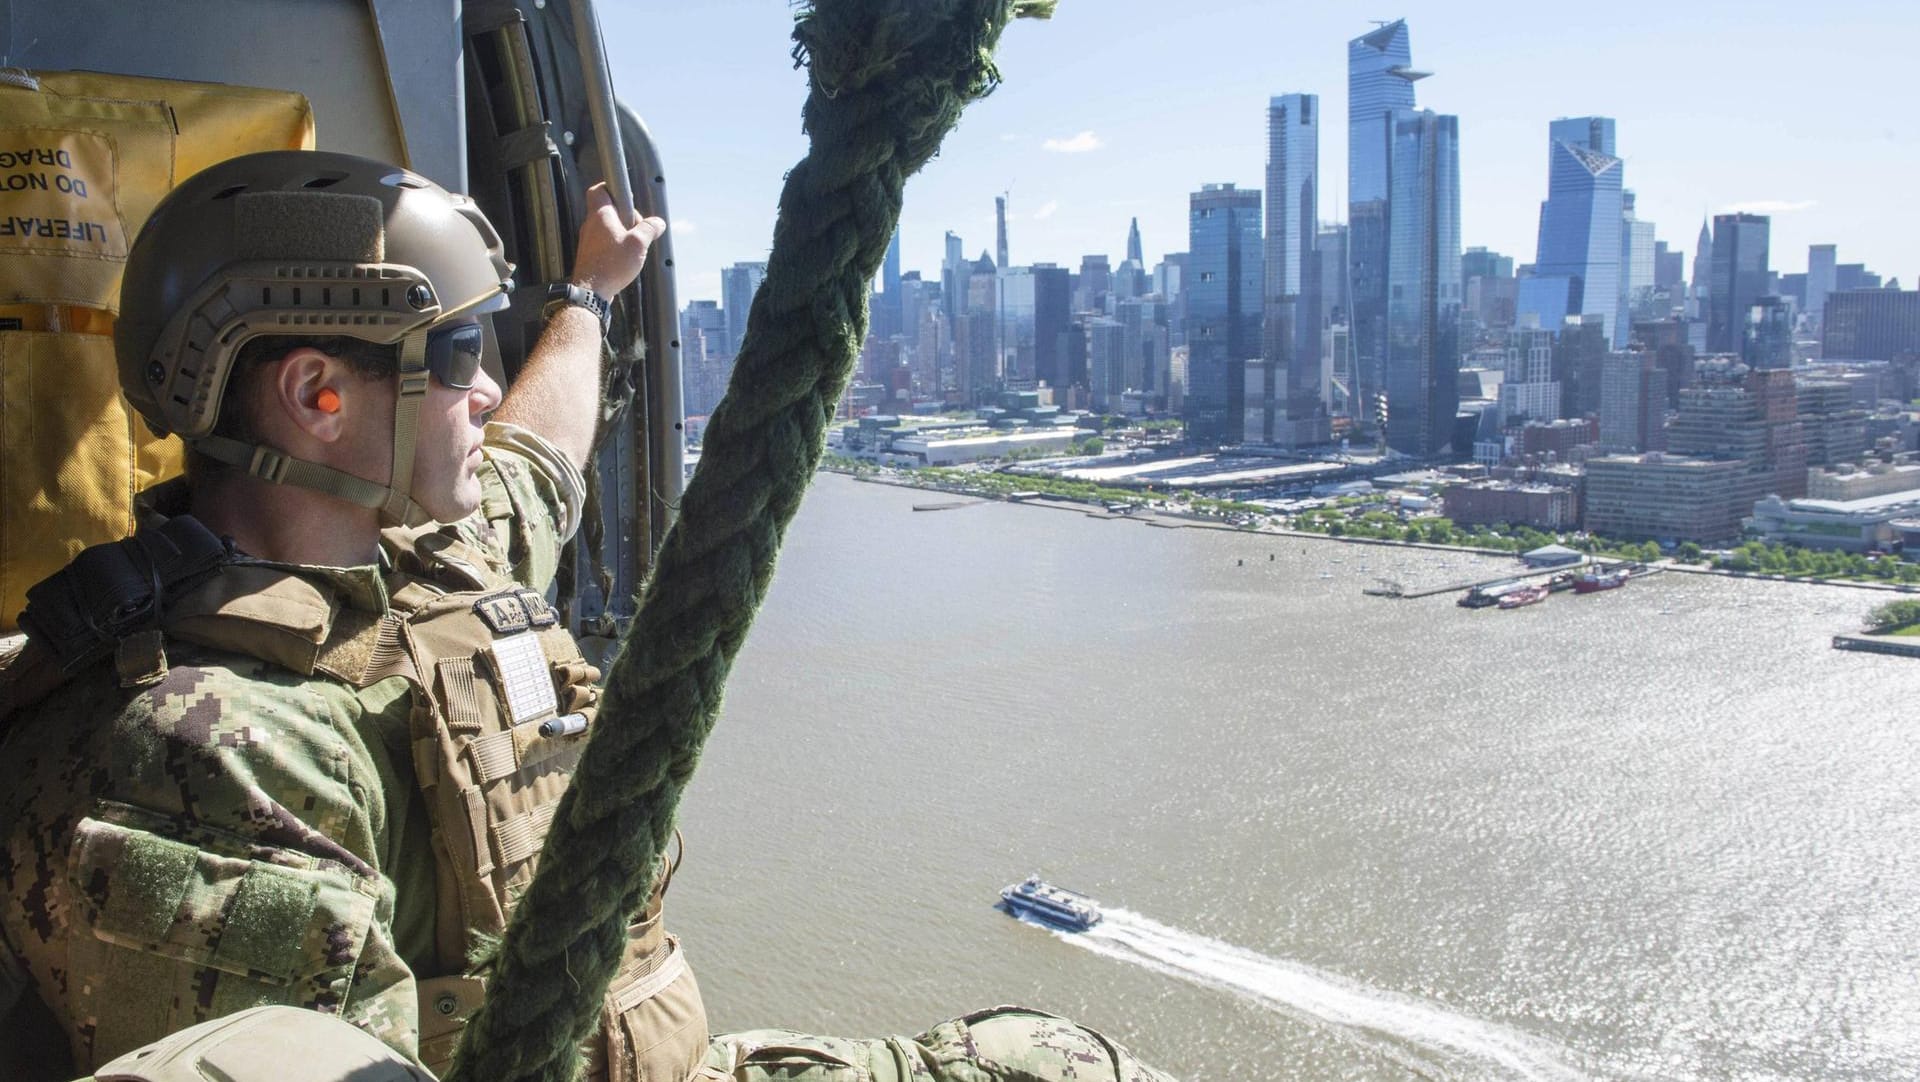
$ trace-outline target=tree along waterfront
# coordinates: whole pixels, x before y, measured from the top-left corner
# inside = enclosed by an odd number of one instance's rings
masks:
[[[1665,551],[1652,540],[1545,531],[1521,524],[1460,524],[1445,516],[1410,512],[1379,496],[1341,496],[1324,506],[1289,514],[1252,502],[1206,497],[1179,490],[1119,488],[1063,478],[953,467],[898,468],[832,454],[823,459],[823,468],[856,476],[881,477],[903,484],[1000,499],[1024,492],[1099,505],[1143,504],[1157,509],[1204,515],[1246,528],[1277,527],[1333,537],[1447,546],[1480,551],[1517,554],[1550,544],[1561,544],[1590,555],[1643,562],[1667,559],[1716,570],[1810,580],[1920,585],[1920,565],[1888,554],[1863,555],[1752,540],[1725,551],[1709,551],[1690,541]]]

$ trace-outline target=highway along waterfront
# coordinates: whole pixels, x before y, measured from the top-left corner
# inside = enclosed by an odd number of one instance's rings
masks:
[[[1361,593],[1383,577],[1412,588],[1497,577],[1512,559],[1211,530],[1161,529],[993,502],[916,515],[927,493],[821,476],[792,528],[770,598],[735,671],[724,716],[682,811],[688,856],[672,887],[674,922],[699,968],[717,1029],[779,1025],[829,1033],[911,1032],[986,1003],[1020,1002],[1084,1019],[1183,1078],[1891,1079],[1920,1063],[1920,728],[1912,723],[1920,670],[1911,660],[1831,649],[1832,636],[1856,631],[1869,600],[1856,590],[1673,573],[1511,611],[1459,609],[1451,595],[1390,602]],[[1033,873],[1096,898],[1108,919],[1077,937],[1014,920],[994,907],[1002,887]]]

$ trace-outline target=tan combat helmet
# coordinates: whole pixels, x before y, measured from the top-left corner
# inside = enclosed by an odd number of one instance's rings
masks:
[[[121,388],[133,407],[157,433],[176,433],[198,452],[266,480],[315,489],[379,511],[384,525],[419,524],[428,517],[409,497],[418,410],[427,387],[427,337],[437,324],[505,307],[513,273],[496,232],[472,202],[404,169],[361,157],[331,152],[277,151],[234,158],[208,168],[180,184],[158,205],[129,253],[115,338]],[[392,472],[385,486],[278,452],[212,434],[236,355],[247,340],[263,335],[348,336],[379,344],[400,344]]]

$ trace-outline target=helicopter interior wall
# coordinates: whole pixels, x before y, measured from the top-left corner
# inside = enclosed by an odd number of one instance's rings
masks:
[[[0,0],[0,63],[29,69],[102,71],[162,78],[298,90],[309,98],[314,112],[318,147],[400,162],[455,191],[466,191],[466,154],[459,4],[457,0],[161,0],[132,4],[119,0]]]

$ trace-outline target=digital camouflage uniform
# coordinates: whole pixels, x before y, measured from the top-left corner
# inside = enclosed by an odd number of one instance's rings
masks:
[[[253,656],[167,639],[165,675],[127,689],[123,659],[102,661],[0,727],[0,1032],[25,1032],[27,1011],[48,1011],[60,1022],[76,1074],[194,1023],[264,1004],[290,1004],[330,1013],[368,1031],[411,1059],[422,1054],[418,980],[448,976],[437,949],[433,822],[414,778],[410,686],[396,677],[358,689],[322,676],[304,676]],[[943,1024],[917,1037],[854,1042],[769,1030],[713,1038],[695,1073],[708,1078],[842,1080],[1153,1079],[1163,1078],[1093,1032],[1037,1012],[1002,1007]],[[494,572],[544,590],[582,507],[579,473],[543,439],[510,426],[490,425],[480,512],[445,531],[486,554]],[[383,571],[369,567],[292,569],[351,609],[378,614],[387,604]],[[0,1075],[59,1078],[64,1067],[11,1063],[0,1050]],[[706,1026],[693,990],[692,1016],[679,1022],[697,1060]],[[150,493],[142,529],[161,521],[180,491]]]

